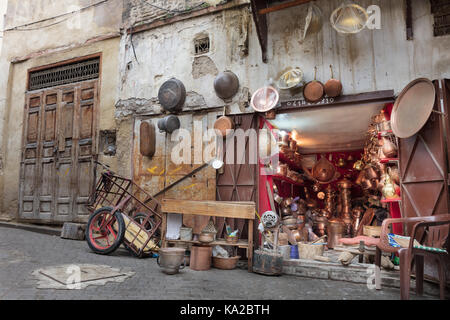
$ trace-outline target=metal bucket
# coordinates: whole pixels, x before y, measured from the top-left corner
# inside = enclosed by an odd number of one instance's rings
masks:
[[[170,275],[177,274],[180,269],[184,269],[186,265],[185,258],[185,254],[186,250],[179,248],[163,248],[158,251],[159,255],[157,259],[158,265],[162,268],[162,272]]]
[[[187,228],[183,227],[181,228],[180,229],[180,240],[185,241],[191,241],[193,236],[193,229],[191,228]]]

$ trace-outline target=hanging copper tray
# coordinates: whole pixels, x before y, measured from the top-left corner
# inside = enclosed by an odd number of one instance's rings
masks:
[[[391,115],[391,126],[394,134],[400,138],[408,138],[420,131],[427,121],[430,116],[433,109],[436,97],[435,87],[429,79],[424,78],[420,78],[411,82],[405,87],[396,100]]]

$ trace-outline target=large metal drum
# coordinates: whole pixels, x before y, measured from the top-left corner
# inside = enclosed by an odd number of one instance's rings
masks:
[[[281,275],[283,270],[283,255],[279,254],[257,250],[254,252],[253,261],[253,272],[266,275],[275,276]]]

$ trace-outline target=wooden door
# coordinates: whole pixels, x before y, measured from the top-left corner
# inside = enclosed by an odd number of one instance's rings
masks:
[[[440,95],[439,93],[434,108],[438,112],[433,112],[425,126],[415,135],[407,139],[399,139],[400,167],[402,179],[401,191],[402,193],[402,215],[406,217],[429,216],[434,215],[445,214],[449,213],[448,170],[446,155],[445,126],[443,119]],[[432,246],[442,246],[448,234],[448,228],[444,227],[433,227],[424,237],[425,244]],[[433,278],[437,278],[437,269],[433,262],[425,270],[426,274]],[[405,226],[407,231],[404,234],[409,234],[412,226]],[[438,93],[440,92],[438,82],[434,82]]]
[[[258,204],[258,164],[253,164],[250,158],[258,154],[257,145],[250,143],[250,135],[246,135],[245,141],[240,141],[235,139],[234,143],[227,143],[225,148],[224,157],[225,166],[223,174],[218,174],[216,188],[217,192],[216,201],[253,201]],[[238,219],[231,219],[217,218],[216,222],[218,229],[218,236],[222,236],[224,229],[224,223],[230,225],[233,230],[239,230],[240,237],[246,240],[248,230],[246,220]],[[253,130],[254,134],[258,132],[258,116],[254,114],[242,115],[234,116],[233,119],[237,130],[241,129],[245,132],[250,132],[247,130]],[[245,144],[245,155],[239,155],[237,149],[241,143]],[[230,151],[234,153],[232,163],[228,163],[227,155]]]
[[[89,81],[75,85],[53,88],[27,94],[26,99],[20,184],[19,217],[22,219],[53,223],[69,221],[86,221],[88,217],[88,212],[85,207],[94,183],[93,162],[96,151],[95,109],[97,105],[98,89],[97,81]]]

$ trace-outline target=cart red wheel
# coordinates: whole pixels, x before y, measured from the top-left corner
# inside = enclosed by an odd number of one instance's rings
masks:
[[[86,239],[91,250],[98,254],[106,255],[115,251],[123,241],[126,227],[122,215],[119,211],[116,211],[114,215],[112,214],[113,208],[109,207],[105,207],[99,209],[93,213],[89,219],[86,230]]]

